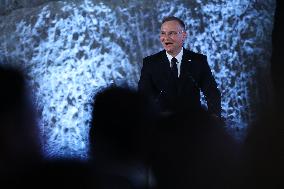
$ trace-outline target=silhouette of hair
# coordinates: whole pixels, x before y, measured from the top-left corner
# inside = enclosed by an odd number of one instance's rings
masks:
[[[194,110],[183,114],[173,114],[165,116],[161,118],[153,139],[153,147],[151,160],[154,174],[157,180],[158,189],[159,188],[232,188],[235,183],[231,182],[235,178],[234,176],[236,173],[234,168],[235,160],[235,150],[237,154],[237,150],[232,139],[225,132],[220,125],[213,124],[209,115],[204,111],[198,111]]]
[[[165,17],[162,21],[162,24],[166,23],[164,22],[173,21],[177,21],[183,29],[184,30],[186,30],[186,27],[183,21],[180,19],[174,16],[167,16],[169,17]]]
[[[90,147],[91,155],[95,153],[99,154],[99,149],[105,151],[111,150],[118,158],[122,156],[124,158],[137,156],[139,153],[140,147],[144,145],[143,142],[148,126],[143,123],[147,123],[151,110],[147,109],[149,104],[142,95],[131,89],[122,87],[110,87],[96,94],[94,101],[90,133]]]
[[[26,188],[26,187],[34,189],[39,188],[44,184],[44,188],[54,188],[58,189],[65,188],[80,188],[84,189],[97,188],[99,187],[94,187],[96,182],[98,182],[89,163],[82,161],[74,159],[55,159],[51,160],[46,160],[29,169],[24,171],[22,174],[18,174],[3,181],[8,184],[9,184],[9,188]]]
[[[153,110],[145,99],[145,98],[135,91],[124,87],[110,87],[103,90],[96,95],[93,105],[93,111],[89,138],[90,142],[90,156],[93,161],[96,170],[101,176],[99,180],[102,182],[102,185],[108,188],[143,188],[147,183],[147,170],[145,166],[146,162],[149,136],[151,125],[151,113]]]
[[[0,150],[1,148],[0,164],[3,164],[2,173],[6,171],[9,172],[19,171],[27,167],[41,158],[40,144],[39,140],[38,131],[35,122],[34,112],[30,101],[27,87],[25,81],[23,72],[18,69],[0,65],[0,85],[1,89],[0,98]]]

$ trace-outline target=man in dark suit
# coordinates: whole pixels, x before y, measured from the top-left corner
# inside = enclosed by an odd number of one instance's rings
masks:
[[[149,161],[154,174],[154,179],[157,184],[158,188],[201,188],[203,176],[210,175],[217,172],[214,166],[222,165],[222,161],[215,161],[223,158],[216,158],[219,153],[215,154],[212,148],[217,149],[223,149],[222,146],[218,147],[217,141],[223,139],[219,132],[220,127],[214,127],[221,116],[221,96],[214,78],[208,65],[206,55],[197,54],[182,47],[187,35],[183,21],[175,17],[166,17],[162,22],[160,34],[160,40],[164,48],[164,50],[143,59],[143,66],[140,79],[138,86],[139,91],[143,94],[156,102],[161,112],[158,117],[157,125],[154,129],[151,144],[151,150],[149,157]],[[203,110],[200,100],[200,91],[202,91],[207,100],[208,114]]]
[[[198,54],[184,48],[183,49],[183,44],[187,36],[185,29],[185,25],[183,21],[176,17],[170,16],[172,17],[166,17],[162,22],[160,34],[160,40],[164,48],[164,50],[143,59],[143,66],[140,79],[138,86],[139,91],[154,100],[159,106],[161,112],[166,112],[181,113],[201,110],[200,91],[202,91],[206,99],[209,114],[220,119],[221,113],[221,96],[214,78],[208,65],[206,55]]]

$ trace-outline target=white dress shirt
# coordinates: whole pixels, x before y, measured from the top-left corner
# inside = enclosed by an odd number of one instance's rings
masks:
[[[177,64],[178,74],[178,78],[180,75],[180,70],[181,64],[183,53],[183,47],[181,50],[175,58],[177,59]],[[170,67],[172,67],[171,63],[171,59],[174,57],[172,56],[166,52],[167,57],[170,63]]]

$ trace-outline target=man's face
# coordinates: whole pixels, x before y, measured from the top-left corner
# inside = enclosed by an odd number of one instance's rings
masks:
[[[179,53],[183,45],[183,43],[186,38],[186,33],[181,26],[177,21],[168,21],[164,23],[163,23],[161,27],[160,36],[160,40],[164,48],[170,55],[175,56]]]

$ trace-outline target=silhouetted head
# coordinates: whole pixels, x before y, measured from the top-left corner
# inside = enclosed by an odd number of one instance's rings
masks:
[[[152,164],[152,169],[156,178],[158,188],[224,188],[223,185],[229,187],[230,181],[234,179],[235,169],[232,168],[235,163],[235,153],[236,149],[234,142],[220,125],[214,124],[208,113],[202,110],[191,109],[190,111],[176,114],[171,114],[161,117],[159,123],[155,132],[152,147],[152,156],[151,160]]]
[[[138,93],[135,91],[127,88],[119,87],[110,87],[100,92],[95,96],[95,100],[93,106],[92,123],[90,133],[90,140],[91,156],[98,156],[102,154],[110,156],[120,159],[130,159],[138,155],[144,140],[145,140],[148,125],[146,124],[149,118],[148,113],[152,110],[149,110],[148,102]]]
[[[98,181],[94,174],[92,169],[90,165],[86,162],[74,159],[54,159],[52,160],[47,160],[38,164],[37,166],[32,167],[32,168],[12,177],[5,180],[2,183],[8,184],[9,188],[29,188],[33,189],[40,188],[43,184],[45,188],[52,188],[56,189],[69,188],[74,188],[76,189],[81,188],[83,189],[98,188],[94,186]]]
[[[18,108],[23,108],[25,105],[25,99],[26,95],[25,86],[25,82],[23,74],[18,70],[14,68],[4,67],[0,67],[0,84],[1,90],[0,97],[1,103],[0,110],[1,114],[1,118],[5,118],[7,114],[14,114],[14,113],[22,111]]]
[[[19,70],[14,68],[0,66],[0,86],[1,90],[0,97],[0,147],[1,153],[0,160],[0,164],[9,169],[10,172],[13,168],[18,169],[22,166],[28,165],[29,163],[34,162],[40,157],[40,144],[38,136],[37,128],[35,122],[34,112],[30,103],[30,99],[24,77],[23,73]],[[4,169],[0,170],[3,171]]]

